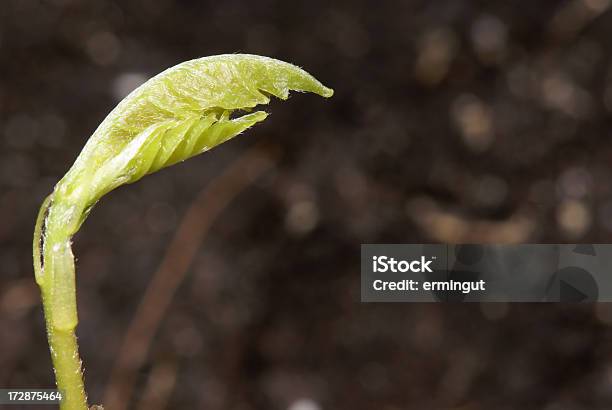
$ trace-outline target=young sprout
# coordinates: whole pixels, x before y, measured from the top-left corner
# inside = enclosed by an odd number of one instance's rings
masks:
[[[267,114],[262,110],[239,116],[231,115],[237,110],[248,112],[257,105],[268,104],[270,94],[286,101],[290,90],[315,93],[330,98],[334,92],[303,70],[290,64],[270,58],[252,55],[233,54],[208,57],[184,62],[157,75],[128,95],[106,118],[92,135],[73,165],[42,204],[34,232],[33,250],[35,277],[41,291],[49,344],[58,388],[63,397],[60,406],[62,410],[87,410],[87,403],[75,331],[78,322],[76,298],[74,257],[71,248],[71,238],[79,229],[97,201],[108,192],[122,185],[132,183],[146,175],[204,152],[226,141],[266,118]]]

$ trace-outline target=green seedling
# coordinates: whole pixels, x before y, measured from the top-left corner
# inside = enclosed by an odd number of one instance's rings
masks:
[[[33,250],[35,277],[41,291],[49,345],[58,388],[63,397],[60,406],[61,410],[87,410],[87,403],[75,330],[78,321],[75,280],[75,264],[71,246],[71,239],[81,226],[93,207],[105,194],[122,185],[132,183],[149,174],[202,153],[226,141],[266,118],[267,113],[263,111],[250,112],[256,106],[269,103],[270,94],[286,101],[290,90],[315,93],[329,98],[334,93],[302,69],[284,62],[260,56],[235,54],[208,57],[184,62],[157,75],[127,96],[106,118],[92,135],[73,165],[42,204],[34,232]]]

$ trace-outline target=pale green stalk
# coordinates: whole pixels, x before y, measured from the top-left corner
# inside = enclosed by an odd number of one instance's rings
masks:
[[[153,78],[130,94],[111,112],[94,133],[69,171],[58,183],[53,192],[43,203],[35,228],[33,250],[36,281],[41,289],[49,344],[58,387],[63,397],[60,408],[64,410],[87,410],[87,404],[75,331],[78,321],[76,300],[75,267],[70,240],[78,230],[95,204],[103,195],[121,185],[134,182],[146,175],[204,152],[244,131],[267,116],[266,112],[258,111],[234,118],[232,114],[237,110],[249,111],[257,105],[269,103],[269,94],[287,100],[290,90],[305,91],[329,97],[334,93],[304,71],[290,64],[264,57],[236,54],[210,57],[185,62],[169,69]]]
[[[61,225],[48,222],[53,220],[52,215],[47,215],[50,209],[51,198],[49,196],[43,204],[39,215],[34,238],[34,263],[36,280],[41,289],[48,340],[58,388],[62,396],[61,409],[87,409],[87,402],[82,375],[81,361],[79,356],[75,330],[78,321],[76,303],[75,270],[74,261],[69,237],[60,229]],[[43,257],[44,275],[41,263],[40,249],[41,244],[43,248]],[[41,232],[45,229],[44,244],[41,243]]]

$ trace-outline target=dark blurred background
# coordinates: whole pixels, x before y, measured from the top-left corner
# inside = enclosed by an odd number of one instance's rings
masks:
[[[149,77],[186,59],[222,53],[245,52],[271,56],[302,66],[337,92],[330,101],[306,94],[269,106],[272,115],[265,123],[211,152],[143,179],[104,198],[75,239],[80,320],[78,331],[90,401],[114,409],[235,409],[337,410],[384,409],[605,409],[612,403],[612,305],[472,304],[362,304],[359,300],[359,244],[380,242],[607,243],[612,237],[612,60],[612,2],[608,0],[469,1],[459,0],[298,2],[266,0],[253,1],[139,0],[132,1],[2,0],[0,14],[0,387],[52,387],[53,379],[40,302],[32,271],[31,238],[38,206],[75,159],[87,138],[122,97]],[[162,260],[175,261],[187,246],[176,233],[182,223],[197,238],[195,255],[187,258],[187,268],[159,280],[156,290],[143,298],[159,273]],[[198,201],[212,202],[225,195],[209,228],[192,223],[206,218]],[[160,305],[163,316],[146,315]],[[225,186],[244,185],[224,193]]]

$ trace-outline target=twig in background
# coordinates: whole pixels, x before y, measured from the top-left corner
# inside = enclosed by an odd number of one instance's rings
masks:
[[[166,408],[168,402],[176,382],[178,367],[176,360],[172,359],[155,365],[150,373],[145,389],[137,407],[138,410],[162,410]]]
[[[274,160],[269,156],[264,155],[262,149],[256,146],[247,151],[204,189],[198,195],[185,214],[157,271],[148,285],[124,338],[111,373],[111,379],[104,395],[104,402],[108,409],[122,410],[126,408],[132,393],[138,370],[144,363],[150,348],[152,339],[177,289],[184,279],[199,247],[215,220],[234,198],[258,177],[273,166]]]

